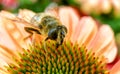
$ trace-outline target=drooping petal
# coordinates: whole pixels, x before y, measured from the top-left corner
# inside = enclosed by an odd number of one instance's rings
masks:
[[[10,38],[10,34],[9,36],[7,29],[6,31],[5,27],[7,24],[5,22],[7,21],[2,22],[4,21],[2,19],[4,18],[1,18],[0,27],[0,37],[1,35],[0,41],[0,45],[3,45],[10,48],[11,49],[15,49],[20,47],[15,45],[16,41],[15,44],[12,38],[11,40],[12,35]],[[12,24],[8,24],[8,26],[8,27],[12,28],[14,27],[10,25]],[[8,21],[7,23],[9,23]]]
[[[96,52],[97,55],[103,55],[101,54],[106,55],[104,56],[108,59],[108,63],[109,63],[113,62],[117,54],[117,50],[114,40],[114,34],[110,27],[107,25],[102,25],[99,30],[95,37],[90,44],[89,43],[87,47],[91,49],[92,49],[93,52]],[[111,54],[112,56],[113,57],[110,56]]]
[[[76,42],[77,41],[80,45],[83,44],[87,45],[92,39],[95,35],[97,31],[97,26],[94,20],[90,17],[82,17],[80,21],[76,27],[71,37],[71,41],[74,42]]]
[[[67,39],[69,39],[75,29],[75,28],[79,21],[80,17],[75,9],[71,7],[61,7],[59,10],[58,15],[59,13],[59,17],[62,23],[62,24],[66,26],[68,30],[67,37]]]
[[[99,55],[102,50],[101,56],[102,55],[103,55],[108,59],[108,63],[110,63],[114,61],[116,59],[118,50],[116,46],[115,42],[112,42],[103,49],[99,52]]]
[[[9,12],[3,10],[0,12],[0,16],[8,18],[14,18],[17,17],[13,14]]]
[[[25,24],[21,23],[23,24],[15,22],[17,20],[15,16],[15,15],[12,14],[6,11],[2,11],[1,13],[0,11],[0,37],[1,35],[0,41],[0,45],[2,45],[14,50],[17,50],[21,52],[22,48],[22,47],[26,47],[26,45],[24,41],[22,40],[28,35],[25,31],[24,28]],[[28,41],[29,43],[29,40]]]

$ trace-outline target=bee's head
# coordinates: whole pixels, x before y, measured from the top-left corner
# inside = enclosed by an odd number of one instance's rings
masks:
[[[46,41],[48,39],[55,40],[57,42],[57,46],[61,45],[62,44],[65,37],[67,33],[67,28],[63,25],[58,25],[58,26],[52,29],[48,32],[48,38],[47,36]]]
[[[57,26],[57,40],[56,38],[57,43],[57,47],[62,44],[67,33],[67,29],[64,25],[61,25]]]
[[[63,25],[58,25],[57,28],[58,32],[58,36],[61,36],[59,37],[64,38],[67,33],[67,28]]]

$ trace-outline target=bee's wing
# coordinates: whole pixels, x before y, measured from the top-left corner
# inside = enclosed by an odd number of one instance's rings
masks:
[[[49,5],[48,6],[45,10],[44,12],[52,15],[57,18],[59,18],[58,11],[59,13],[59,8],[57,4],[58,3],[52,3]]]
[[[53,2],[54,3],[51,3],[46,7],[45,12],[49,10],[51,10],[55,8],[58,8],[58,4]]]
[[[30,10],[26,9],[20,9],[18,15],[17,14],[18,17],[23,19],[28,22],[30,22],[32,17],[36,14],[36,13]]]
[[[18,17],[14,18],[15,19],[6,18],[16,23],[24,24],[25,26],[29,26],[33,27],[35,25],[33,25],[29,22],[25,21],[25,20]]]

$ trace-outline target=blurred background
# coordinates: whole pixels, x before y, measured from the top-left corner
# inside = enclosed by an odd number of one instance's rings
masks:
[[[24,9],[24,8],[32,10],[35,12],[40,12],[44,11],[45,8],[50,4],[54,2],[60,6],[63,5],[75,7],[77,9],[78,9],[81,14],[81,15],[85,16],[89,16],[88,15],[93,17],[95,19],[101,23],[108,24],[110,25],[114,32],[117,44],[120,49],[120,0],[0,0],[0,10],[5,10],[15,13],[17,13],[19,9]]]

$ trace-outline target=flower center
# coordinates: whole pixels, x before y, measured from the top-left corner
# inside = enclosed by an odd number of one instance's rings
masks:
[[[73,44],[69,41],[63,42],[63,44],[56,49],[55,43],[51,41],[46,41],[44,45],[44,41],[39,44],[37,44],[30,46],[30,48],[22,54],[20,54],[21,58],[21,61],[17,61],[15,62],[19,65],[17,66],[13,64],[10,64],[8,68],[7,68],[10,73],[13,74],[17,74],[22,73],[27,74],[25,73],[32,74],[30,73],[37,74],[53,74],[51,73],[58,74],[90,74],[97,74],[102,73],[100,74],[108,73],[107,69],[105,67],[106,64],[98,57],[96,57],[94,53],[87,51],[87,50],[84,45],[80,46],[76,43],[77,44]]]

